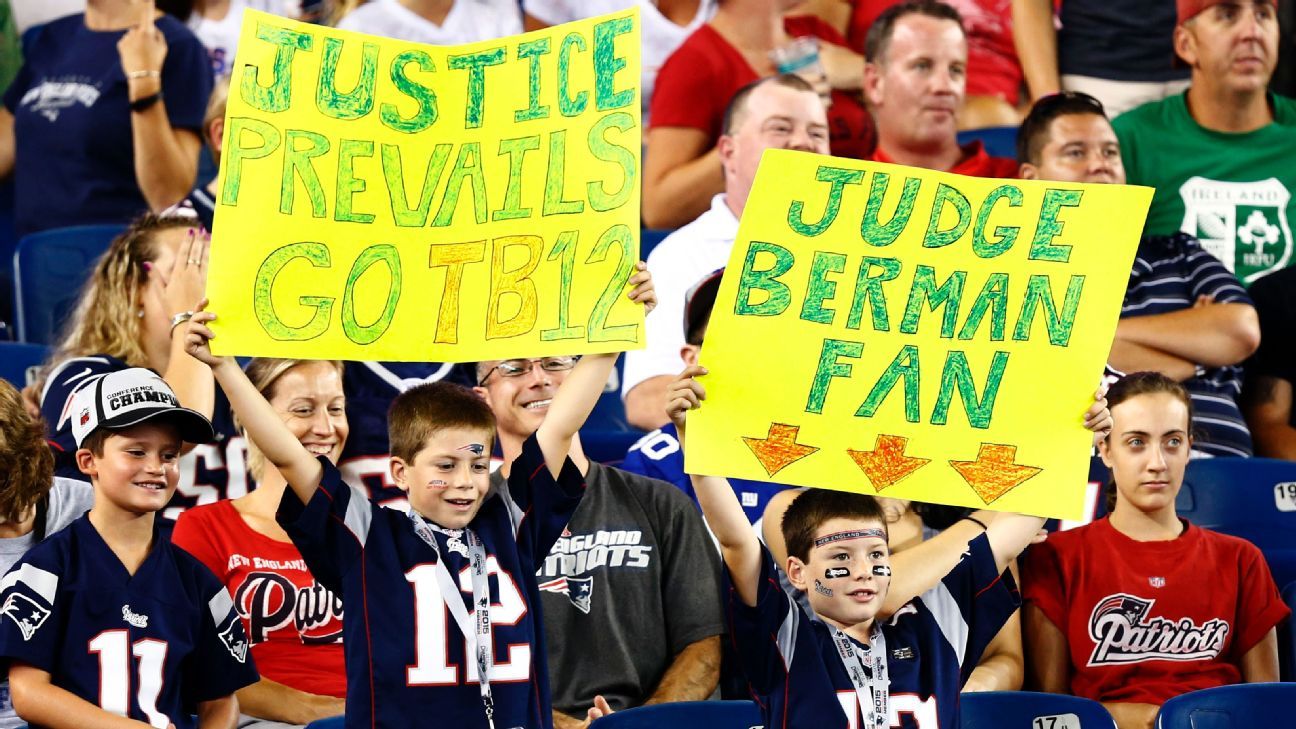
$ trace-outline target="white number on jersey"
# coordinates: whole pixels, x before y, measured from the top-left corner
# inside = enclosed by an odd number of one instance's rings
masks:
[[[147,716],[150,726],[165,729],[171,724],[169,717],[159,712],[156,705],[163,684],[163,668],[167,651],[167,642],[155,639],[142,639],[128,645],[128,631],[123,629],[103,631],[88,642],[90,652],[98,654],[100,678],[100,707],[108,712],[127,717],[130,710],[130,653],[138,660],[138,673],[136,699],[141,711]]]
[[[407,685],[455,685],[460,683],[458,668],[449,662],[447,641],[448,627],[452,620],[437,583],[434,564],[425,564],[412,568],[405,577],[414,587],[416,632],[416,664],[407,668]],[[526,604],[518,587],[509,573],[501,570],[495,557],[487,557],[487,574],[497,576],[500,602],[491,605],[490,616],[493,628],[515,625],[527,614]],[[529,679],[531,648],[529,643],[508,644],[508,661],[494,663],[489,675],[492,682],[525,681]],[[470,597],[472,589],[470,569],[466,567],[459,574],[459,588]],[[469,658],[465,683],[478,683],[478,673],[475,661]],[[472,656],[465,639],[464,656]]]
[[[893,729],[898,729],[901,725],[901,714],[910,714],[918,729],[939,729],[936,700],[934,696],[922,701],[917,694],[890,694],[888,703],[889,723]],[[837,691],[838,700],[848,720],[848,729],[861,729],[862,722],[858,697],[855,691]]]
[[[630,447],[630,451],[639,450],[647,457],[653,460],[659,460],[680,450],[679,441],[670,435],[658,430],[643,437]]]

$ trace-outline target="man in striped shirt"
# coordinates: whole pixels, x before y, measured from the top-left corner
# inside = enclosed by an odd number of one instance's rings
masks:
[[[1235,276],[1191,235],[1178,233],[1168,236],[1147,236],[1141,241],[1131,274],[1108,364],[1109,372],[1117,377],[1136,371],[1157,371],[1182,382],[1192,395],[1195,427],[1194,455],[1221,456],[1252,456],[1252,439],[1237,403],[1241,387],[1241,363],[1257,349],[1260,337],[1258,317],[1248,295]],[[1019,130],[1017,143],[1021,178],[1093,183],[1124,184],[1126,180],[1119,143],[1100,102],[1084,93],[1064,92],[1038,100]]]

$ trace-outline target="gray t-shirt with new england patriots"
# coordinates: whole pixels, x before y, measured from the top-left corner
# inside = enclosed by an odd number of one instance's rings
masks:
[[[583,499],[567,528],[537,571],[548,647],[554,709],[583,719],[595,695],[603,695],[614,710],[638,706],[651,697],[678,653],[694,642],[724,633],[718,554],[695,504],[672,484],[591,462]],[[503,480],[498,473],[492,476],[493,485]]]

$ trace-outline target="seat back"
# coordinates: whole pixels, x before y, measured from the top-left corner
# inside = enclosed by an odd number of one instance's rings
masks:
[[[0,377],[8,381],[20,390],[30,382],[28,375],[30,370],[44,362],[49,354],[49,347],[43,345],[12,342],[0,342]]]
[[[657,704],[620,711],[591,723],[591,729],[660,729],[664,727],[671,729],[750,729],[762,726],[763,720],[755,704],[750,701],[700,701]]]
[[[121,225],[91,225],[48,230],[26,236],[19,242],[14,258],[15,290],[15,314],[19,341],[50,344],[76,305],[82,286],[89,276],[98,257],[107,249],[113,238],[124,230]]]
[[[1261,458],[1209,458],[1191,460],[1176,503],[1177,513],[1200,526],[1243,538],[1255,544],[1265,555],[1277,584],[1283,585],[1296,580],[1296,462]]]
[[[963,694],[960,699],[961,729],[1112,729],[1116,726],[1111,716],[1101,704],[1093,700],[1067,695],[1018,691],[995,691]]]
[[[1157,729],[1254,729],[1258,727],[1287,727],[1292,725],[1292,707],[1296,707],[1296,683],[1256,683],[1225,686],[1190,692],[1170,699],[1161,707],[1156,724]]]
[[[1016,142],[1018,128],[1014,126],[1006,126],[1002,127],[993,127],[965,130],[958,133],[958,141],[960,145],[965,145],[973,141],[981,141],[987,153],[992,156],[1015,159],[1017,155]]]

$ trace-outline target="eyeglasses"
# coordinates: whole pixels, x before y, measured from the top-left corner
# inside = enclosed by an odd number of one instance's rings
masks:
[[[530,373],[537,363],[545,372],[562,372],[572,370],[579,358],[575,356],[562,356],[533,359],[516,359],[506,360],[493,367],[480,379],[478,386],[483,386],[493,372],[498,371],[502,377],[518,377]]]

